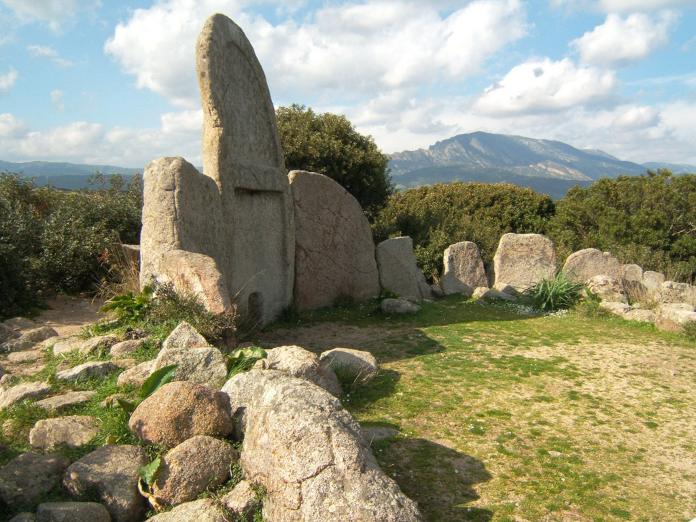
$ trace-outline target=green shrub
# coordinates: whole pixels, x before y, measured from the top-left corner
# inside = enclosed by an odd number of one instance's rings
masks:
[[[692,322],[688,322],[684,325],[683,330],[686,336],[692,339],[696,339],[696,321],[690,321]]]
[[[580,299],[583,285],[571,282],[567,279],[563,273],[558,273],[554,279],[541,281],[528,290],[526,294],[531,302],[537,309],[548,312],[568,309],[575,305]]]

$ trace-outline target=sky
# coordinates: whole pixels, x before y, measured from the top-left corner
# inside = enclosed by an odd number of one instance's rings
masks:
[[[200,166],[201,111],[195,72],[194,44],[205,19],[216,11],[227,14],[241,26],[254,47],[266,75],[275,106],[299,103],[318,111],[346,114],[360,132],[372,135],[385,153],[422,148],[457,134],[484,131],[564,141],[579,148],[601,149],[622,159],[696,164],[696,0],[255,0],[0,0],[0,159],[8,161],[59,161],[139,167],[160,156],[181,156]]]

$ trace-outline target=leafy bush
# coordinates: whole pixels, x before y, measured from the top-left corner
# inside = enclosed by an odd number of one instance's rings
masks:
[[[339,183],[355,197],[370,217],[382,207],[393,190],[388,173],[388,157],[379,150],[372,137],[363,135],[357,132],[351,123],[345,116],[328,113],[318,114],[305,106],[293,105],[289,107],[281,107],[277,109],[278,130],[285,157],[286,167],[290,170],[306,170],[325,174]]]
[[[116,316],[120,321],[129,322],[144,320],[151,308],[153,293],[153,287],[147,286],[139,293],[130,292],[126,294],[115,296],[106,302],[102,309],[103,312],[114,312]]]
[[[692,339],[696,339],[696,321],[692,321],[686,323],[683,328],[684,334],[688,337]]]
[[[572,308],[580,299],[583,285],[571,282],[567,279],[563,273],[558,273],[553,280],[542,280],[527,291],[527,295],[531,302],[537,309],[548,312]]]
[[[228,356],[228,379],[239,373],[242,373],[250,370],[256,362],[267,357],[267,352],[263,349],[259,347],[249,347],[237,350]]]

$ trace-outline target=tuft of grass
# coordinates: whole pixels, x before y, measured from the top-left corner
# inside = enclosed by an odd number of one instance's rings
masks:
[[[549,280],[545,279],[536,284],[525,293],[532,304],[538,309],[546,312],[550,312],[569,309],[577,303],[580,299],[583,285],[569,281],[563,273],[559,272],[554,279]]]

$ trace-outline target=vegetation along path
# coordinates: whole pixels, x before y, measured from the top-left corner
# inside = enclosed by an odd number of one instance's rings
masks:
[[[524,309],[501,305],[486,305],[452,297],[426,306],[415,317],[386,319],[371,306],[331,310],[279,325],[259,337],[258,342],[265,346],[295,343],[317,351],[339,346],[371,350],[383,367],[379,378],[368,385],[356,387],[345,400],[346,407],[365,425],[374,424],[398,428],[399,435],[373,444],[381,464],[409,496],[418,501],[427,520],[566,521],[603,520],[690,520],[696,516],[696,407],[696,342],[682,335],[659,333],[652,327],[608,317],[589,307],[562,314],[541,317],[524,314]]]

